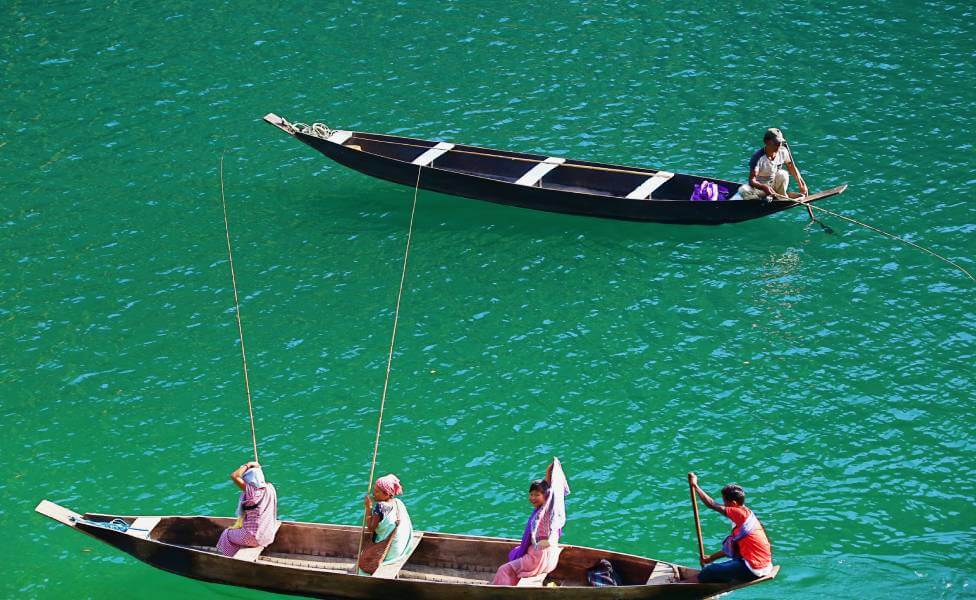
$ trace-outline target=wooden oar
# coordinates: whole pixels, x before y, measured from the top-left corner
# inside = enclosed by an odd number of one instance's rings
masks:
[[[704,551],[703,540],[700,522],[697,498],[694,487],[691,481],[692,473],[688,473],[689,486],[694,516],[700,560],[700,564],[704,567]]]
[[[798,178],[802,179],[802,175],[799,168],[797,163],[795,162],[795,158],[792,152],[792,149],[784,135],[783,142],[786,146],[790,156],[791,161],[793,164],[798,176]],[[816,221],[814,215],[813,210],[809,204],[805,204],[809,217],[811,222]]]

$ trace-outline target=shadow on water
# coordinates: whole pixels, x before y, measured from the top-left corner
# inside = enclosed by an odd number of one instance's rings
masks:
[[[819,219],[815,218],[809,221],[806,228],[808,229],[815,224],[820,226],[821,230],[826,234],[831,235],[835,233],[832,227],[831,227]]]

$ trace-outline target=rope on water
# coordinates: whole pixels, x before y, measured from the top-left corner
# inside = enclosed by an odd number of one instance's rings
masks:
[[[224,188],[223,165],[223,154],[220,159],[220,188],[227,249],[232,280],[236,319],[238,327],[241,346],[244,379],[251,433],[254,458],[255,462],[259,462],[251,394],[250,390],[243,331],[241,319],[232,250]]]
[[[795,204],[809,207],[827,214],[853,223],[920,250],[938,259],[943,261],[957,269],[967,276],[971,280],[976,281],[973,275],[959,264],[925,247],[875,227],[852,218],[815,205],[811,203],[805,203],[799,202]]]
[[[400,283],[395,306],[394,319],[383,388],[374,443],[368,483],[366,493],[369,494],[372,488],[380,438],[384,411],[390,377],[401,303],[407,270],[409,254],[412,238],[419,187],[419,182],[423,166],[418,166],[418,171],[413,198],[403,260]],[[363,535],[360,535],[359,548],[357,552],[357,563],[362,550]],[[363,533],[366,533],[366,516],[364,512],[363,523]]]

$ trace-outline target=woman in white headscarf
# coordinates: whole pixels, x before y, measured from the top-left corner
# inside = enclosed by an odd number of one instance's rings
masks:
[[[262,468],[257,462],[253,461],[242,465],[230,475],[231,480],[242,490],[240,496],[236,512],[238,519],[234,526],[223,531],[217,543],[217,550],[226,556],[232,556],[243,547],[270,546],[281,523],[277,520],[277,497],[275,487],[265,480]]]

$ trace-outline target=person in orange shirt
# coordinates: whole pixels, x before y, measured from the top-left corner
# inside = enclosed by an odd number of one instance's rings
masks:
[[[698,575],[697,581],[703,583],[712,583],[738,581],[751,581],[769,574],[773,568],[771,549],[764,527],[752,511],[745,506],[745,493],[742,487],[736,484],[729,484],[722,489],[723,504],[717,503],[698,486],[697,476],[692,472],[689,477],[694,490],[705,505],[731,520],[733,524],[732,532],[723,542],[721,550],[701,560],[703,568]],[[723,557],[729,557],[728,561],[714,562]]]

